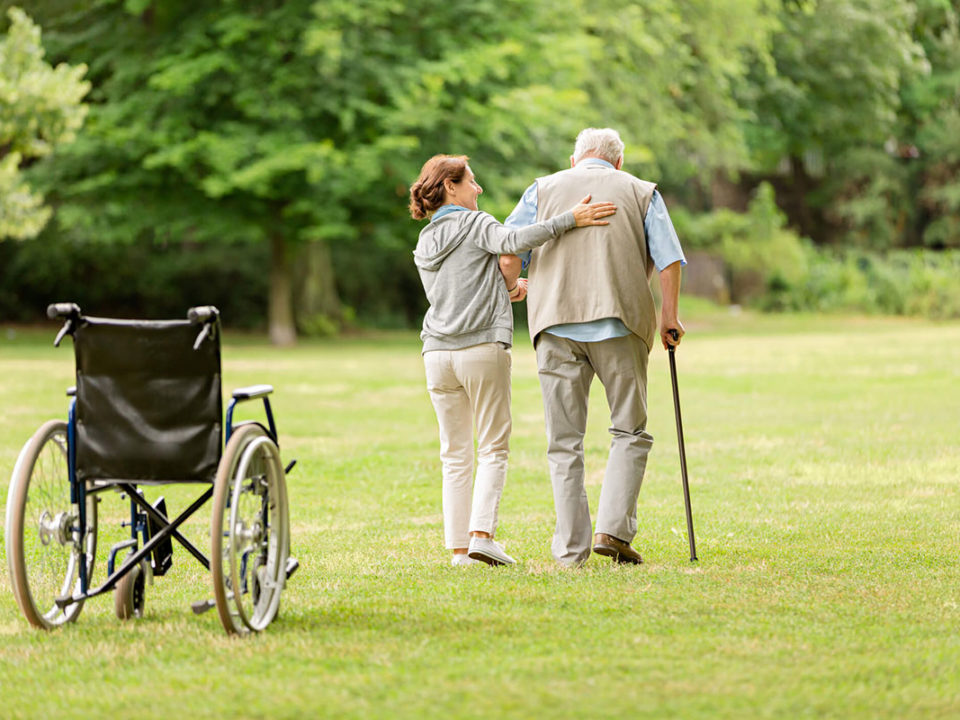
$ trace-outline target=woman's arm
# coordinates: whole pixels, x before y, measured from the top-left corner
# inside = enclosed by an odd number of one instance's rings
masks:
[[[568,212],[545,221],[521,228],[509,228],[502,225],[491,216],[484,218],[475,237],[476,244],[488,252],[496,254],[513,254],[537,247],[575,227],[575,221],[572,213]]]
[[[522,260],[516,255],[507,254],[499,256],[499,267],[505,281],[508,291],[512,290],[516,285],[522,270]]]
[[[492,216],[482,213],[483,218],[475,239],[477,245],[488,252],[499,254],[512,254],[537,247],[571,229],[591,225],[607,225],[609,222],[601,219],[617,212],[615,205],[609,202],[590,203],[589,195],[570,210],[557,216],[523,228],[508,228],[499,223]]]
[[[525,295],[525,281],[519,277],[522,270],[522,260],[518,256],[508,254],[499,256],[499,267],[504,279],[511,302],[519,302]]]

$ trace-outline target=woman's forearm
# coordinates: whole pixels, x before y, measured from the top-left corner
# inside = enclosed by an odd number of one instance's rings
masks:
[[[516,287],[519,278],[522,270],[522,259],[515,255],[501,255],[499,258],[499,267],[505,281],[508,291]]]
[[[475,238],[476,245],[489,252],[499,254],[511,254],[535,248],[577,226],[573,212],[569,211],[548,220],[520,228],[505,227],[488,215],[489,219]]]

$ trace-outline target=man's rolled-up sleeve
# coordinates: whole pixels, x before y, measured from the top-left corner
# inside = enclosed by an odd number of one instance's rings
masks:
[[[655,190],[652,197],[644,222],[644,230],[646,234],[649,254],[659,272],[676,262],[686,266],[687,262],[665,204],[659,192]]]

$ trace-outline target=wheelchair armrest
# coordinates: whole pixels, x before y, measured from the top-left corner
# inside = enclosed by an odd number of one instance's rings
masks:
[[[270,394],[274,391],[272,385],[261,384],[233,390],[232,397],[236,400],[246,400],[259,398]]]
[[[226,438],[228,442],[233,430],[233,414],[235,406],[240,402],[256,399],[262,399],[269,428],[268,432],[273,441],[277,443],[277,431],[268,396],[274,391],[271,385],[261,384],[233,390],[232,399],[227,409],[226,420]]]

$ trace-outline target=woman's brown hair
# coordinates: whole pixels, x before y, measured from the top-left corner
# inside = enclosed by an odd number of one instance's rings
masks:
[[[429,159],[424,165],[417,180],[410,189],[410,201],[409,208],[411,216],[415,219],[420,220],[430,215],[444,204],[444,180],[449,179],[458,184],[463,179],[469,158],[464,155],[452,155],[438,154]]]

